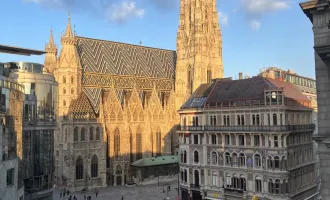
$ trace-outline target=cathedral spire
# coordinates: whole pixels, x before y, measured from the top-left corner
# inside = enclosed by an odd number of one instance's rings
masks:
[[[58,51],[56,44],[54,43],[52,27],[50,30],[50,35],[48,44],[46,44],[45,48],[46,54],[44,64],[44,71],[48,73],[53,73],[56,67],[57,57],[57,49]]]
[[[177,106],[181,106],[184,101],[203,83],[209,83],[211,79],[223,77],[222,50],[222,43],[219,23],[216,5],[216,0],[189,0],[191,1],[180,0],[180,20],[177,38],[177,55],[176,78],[176,91],[178,98]]]
[[[74,37],[74,34],[73,34],[71,26],[70,13],[68,13],[68,20],[66,30],[63,37]]]

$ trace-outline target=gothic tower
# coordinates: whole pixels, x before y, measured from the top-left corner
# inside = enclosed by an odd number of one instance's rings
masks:
[[[222,42],[220,28],[218,20],[218,14],[216,6],[216,0],[181,0],[180,5],[180,19],[177,37],[177,55],[176,80],[177,106],[181,106],[188,97],[198,88],[200,84],[210,82],[212,78],[223,78],[222,47]]]
[[[48,73],[53,73],[56,67],[57,59],[57,47],[54,42],[52,30],[51,28],[50,32],[50,36],[48,44],[46,44],[45,48],[46,54],[44,64],[44,71]]]
[[[64,34],[62,35],[61,40],[62,47],[55,71],[55,75],[56,79],[59,84],[58,88],[59,92],[59,109],[58,113],[60,117],[67,114],[71,101],[77,98],[81,90],[81,76],[82,72],[80,63],[78,53],[76,49],[76,37],[72,31],[70,19],[70,15],[69,14],[66,30]]]

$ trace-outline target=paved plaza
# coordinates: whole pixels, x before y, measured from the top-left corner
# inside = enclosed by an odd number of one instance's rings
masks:
[[[76,192],[69,195],[76,196],[78,200],[84,200],[84,196],[91,196],[93,200],[121,200],[123,196],[125,200],[162,200],[167,199],[167,194],[166,189],[167,185],[170,185],[170,190],[168,193],[169,200],[176,200],[178,193],[177,189],[178,187],[178,181],[170,181],[172,182],[160,183],[159,186],[155,183],[151,185],[133,186],[111,186],[104,188],[99,188],[98,196],[97,198],[94,190],[83,192]],[[63,192],[63,189],[57,188],[53,192],[54,200],[67,200],[67,198],[60,198],[60,192]]]

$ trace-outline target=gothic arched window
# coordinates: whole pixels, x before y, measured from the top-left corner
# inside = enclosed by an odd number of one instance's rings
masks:
[[[140,131],[139,130],[136,134],[136,157],[137,161],[138,159],[142,159],[142,135]]]
[[[210,83],[212,79],[212,74],[211,70],[207,70],[207,83]]]
[[[90,141],[94,140],[93,139],[94,129],[93,127],[90,127]]]
[[[63,76],[63,83],[66,83],[66,76]]]
[[[92,158],[91,163],[91,177],[93,178],[98,177],[98,159],[96,155],[95,154]]]
[[[159,131],[157,132],[156,133],[156,156],[160,156],[161,154],[161,132]]]
[[[74,81],[74,76],[71,76],[71,82],[73,85]]]
[[[71,94],[74,94],[74,88],[71,88]]]
[[[118,157],[120,152],[120,133],[118,129],[119,128],[115,129],[114,136],[114,153],[116,157]]]
[[[67,89],[63,88],[63,94],[66,94],[66,90]]]
[[[199,163],[199,152],[198,151],[194,151],[194,163]]]
[[[66,104],[66,100],[63,101],[63,105],[65,108]]]
[[[96,129],[96,140],[100,140],[100,131],[98,126]]]
[[[78,141],[78,127],[75,127],[74,130],[74,141]]]
[[[83,161],[81,157],[79,156],[76,161],[76,179],[78,180],[83,179]]]
[[[85,128],[82,128],[81,131],[81,141],[85,141]]]

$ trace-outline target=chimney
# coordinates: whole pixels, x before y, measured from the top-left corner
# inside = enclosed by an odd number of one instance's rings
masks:
[[[239,72],[239,80],[242,80],[243,78],[243,73],[241,72]]]

